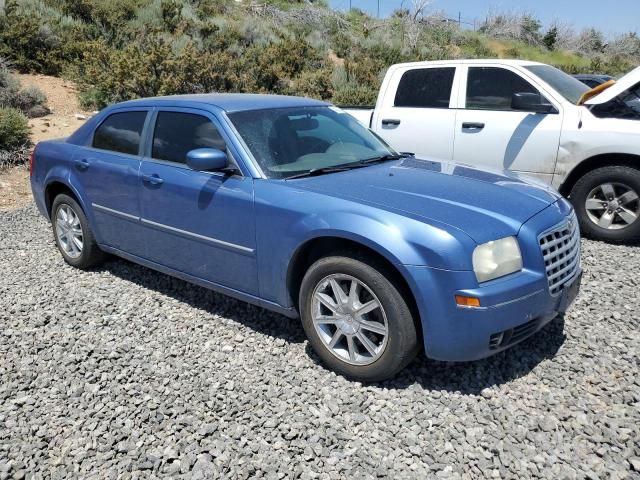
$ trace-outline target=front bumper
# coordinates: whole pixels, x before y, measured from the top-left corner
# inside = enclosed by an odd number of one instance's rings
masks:
[[[565,311],[575,298],[580,287],[582,271],[579,267],[573,276],[567,280],[562,291],[555,296],[550,293],[544,263],[538,242],[538,234],[564,220],[570,212],[569,207],[563,203],[552,205],[531,219],[522,227],[518,237],[522,249],[524,269],[520,272],[478,285],[474,273],[467,271],[448,271],[416,266],[406,266],[410,273],[422,321],[425,351],[428,357],[438,360],[451,361],[468,361],[480,359],[502,351],[532,335]],[[480,298],[480,308],[461,307],[455,304],[455,294]]]

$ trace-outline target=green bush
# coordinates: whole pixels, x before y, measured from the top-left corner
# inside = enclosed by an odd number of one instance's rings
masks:
[[[337,105],[349,106],[374,105],[378,94],[377,88],[367,85],[362,85],[352,82],[339,87],[335,91],[332,100]]]
[[[0,16],[0,56],[10,59],[15,68],[24,72],[37,72],[54,75],[60,74],[66,64],[77,60],[83,49],[82,44],[90,29],[87,25],[68,16],[52,6],[47,5],[41,0],[7,0],[5,7],[5,14]]]
[[[325,100],[331,99],[334,94],[334,88],[331,81],[331,70],[327,68],[311,71],[305,71],[293,81],[289,89],[286,93],[301,96]]]
[[[0,150],[11,151],[25,146],[29,144],[29,139],[30,131],[27,119],[18,109],[3,107],[0,110]]]
[[[0,107],[9,107],[17,109],[27,116],[31,118],[42,116],[48,113],[46,105],[46,98],[42,91],[33,85],[22,90],[18,80],[15,76],[11,74],[4,63],[0,61]]]

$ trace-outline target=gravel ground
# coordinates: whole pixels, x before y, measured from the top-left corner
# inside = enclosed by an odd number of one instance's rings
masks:
[[[115,258],[97,271],[80,272],[66,265],[54,246],[48,225],[31,206],[0,214],[0,478],[110,478],[178,476],[194,478],[385,478],[640,478],[640,438],[639,319],[640,249],[584,241],[584,285],[578,300],[564,320],[557,320],[527,342],[483,362],[450,365],[419,358],[394,381],[368,386],[346,380],[324,369],[309,350],[299,323]]]

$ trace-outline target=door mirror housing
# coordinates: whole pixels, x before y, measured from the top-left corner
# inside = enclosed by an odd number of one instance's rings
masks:
[[[187,153],[186,164],[192,169],[198,171],[218,171],[223,170],[228,167],[228,161],[227,154],[221,150],[213,148],[201,148],[192,150]]]
[[[547,114],[556,114],[560,112],[542,95],[540,93],[523,92],[519,93],[513,93],[511,105],[512,110],[536,113]]]

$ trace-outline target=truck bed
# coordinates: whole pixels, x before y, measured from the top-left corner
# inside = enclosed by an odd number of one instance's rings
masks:
[[[339,107],[344,111],[351,115],[368,128],[372,127],[371,126],[371,122],[374,110],[374,106],[343,106]]]

